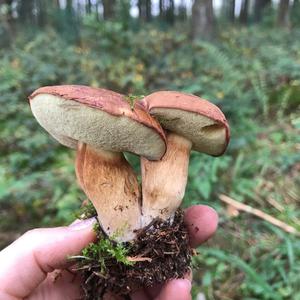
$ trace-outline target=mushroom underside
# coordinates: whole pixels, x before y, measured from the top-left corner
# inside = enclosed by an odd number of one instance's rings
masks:
[[[55,138],[61,143],[66,146],[76,149],[78,140],[85,143],[96,149],[101,149],[109,151],[122,152],[127,151],[146,157],[151,160],[159,159],[165,152],[165,142],[155,130],[125,116],[115,116],[99,109],[90,107],[78,102],[47,94],[39,94],[31,100],[31,108],[34,115],[42,127],[43,127]]]
[[[157,108],[153,108],[150,112],[159,122],[163,128],[182,136],[191,141],[193,145],[191,149],[211,155],[218,155],[222,154],[226,145],[226,130],[223,124],[221,124],[214,120],[203,115],[199,115],[198,113],[186,111],[178,109]]]

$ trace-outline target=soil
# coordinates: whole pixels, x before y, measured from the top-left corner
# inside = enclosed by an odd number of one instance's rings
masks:
[[[131,299],[126,295],[142,287],[149,287],[164,282],[169,279],[174,278],[183,278],[185,274],[189,272],[193,250],[189,244],[188,232],[184,224],[182,210],[178,210],[175,215],[173,222],[156,219],[137,233],[137,238],[133,241],[129,243],[125,243],[124,246],[128,250],[127,255],[128,260],[134,261],[134,265],[127,265],[118,261],[112,257],[105,259],[105,271],[96,259],[90,260],[78,260],[78,266],[79,272],[82,278],[82,286],[84,294],[83,300],[101,300],[105,294],[110,293],[117,295],[125,296],[125,299]]]

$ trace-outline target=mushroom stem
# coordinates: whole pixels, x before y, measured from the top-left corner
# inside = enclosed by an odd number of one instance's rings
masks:
[[[135,236],[134,230],[140,229],[141,216],[140,205],[140,193],[139,186],[136,175],[122,153],[95,149],[86,144],[79,143],[77,151],[76,164],[76,172],[77,178],[81,187],[92,202],[97,212],[99,221],[104,231],[111,237],[119,241],[127,241],[133,239]]]
[[[142,194],[143,198],[142,203],[142,225],[143,227],[150,223],[154,218],[158,217],[165,220],[172,216],[180,205],[183,199],[187,182],[189,158],[192,144],[188,139],[173,133],[167,133],[167,151],[161,160],[162,161],[150,161],[141,157],[142,186]]]

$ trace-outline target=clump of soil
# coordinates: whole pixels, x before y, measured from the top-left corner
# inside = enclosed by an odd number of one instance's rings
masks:
[[[137,232],[137,238],[133,241],[127,243],[119,244],[107,239],[103,239],[103,233],[98,229],[98,242],[90,245],[83,251],[83,255],[76,257],[77,269],[82,278],[82,285],[85,300],[98,300],[103,299],[103,295],[108,292],[118,295],[126,295],[143,286],[148,287],[164,282],[169,279],[174,278],[183,278],[185,274],[189,271],[193,250],[189,244],[188,232],[184,224],[182,210],[178,210],[175,215],[173,222],[156,219],[145,228]]]

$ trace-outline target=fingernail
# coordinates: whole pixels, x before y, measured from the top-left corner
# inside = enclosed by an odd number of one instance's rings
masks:
[[[82,230],[88,228],[92,228],[95,223],[96,225],[97,221],[95,217],[83,220],[76,220],[68,226],[72,230]]]

